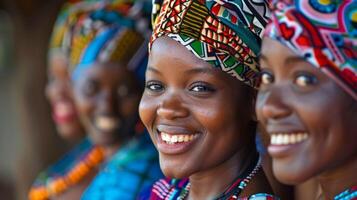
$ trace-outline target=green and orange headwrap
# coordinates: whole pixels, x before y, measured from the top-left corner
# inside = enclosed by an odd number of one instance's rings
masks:
[[[261,40],[264,29],[269,19],[270,15],[267,3],[263,0],[255,1],[239,0],[164,0],[161,2],[154,2],[153,9],[153,24],[154,30],[151,39],[149,49],[156,39],[162,36],[167,36],[179,42],[199,58],[207,62],[253,87],[257,87],[258,81],[259,65],[256,58],[260,55]]]

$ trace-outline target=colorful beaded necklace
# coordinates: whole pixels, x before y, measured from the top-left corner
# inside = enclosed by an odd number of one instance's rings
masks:
[[[47,200],[54,196],[58,195],[64,192],[72,186],[75,185],[84,179],[91,171],[99,166],[104,160],[104,154],[102,148],[94,146],[90,146],[88,150],[88,141],[83,141],[75,151],[68,154],[61,160],[51,168],[47,171],[41,174],[39,178],[30,190],[29,195],[29,200]],[[62,172],[58,172],[64,169],[59,168],[67,168]],[[72,164],[67,161],[72,160]],[[65,166],[73,165],[69,167]]]
[[[261,167],[261,159],[259,158],[255,166],[251,172],[244,178],[237,178],[229,188],[221,195],[217,198],[214,200],[233,200],[238,199],[239,194],[240,194],[254,176],[258,172]],[[179,196],[178,195],[177,200],[183,200],[187,198],[191,185],[189,181],[187,181]],[[166,198],[169,199],[173,199],[170,197]]]
[[[334,197],[334,200],[357,200],[357,186],[355,186],[351,188],[346,190],[343,192]]]

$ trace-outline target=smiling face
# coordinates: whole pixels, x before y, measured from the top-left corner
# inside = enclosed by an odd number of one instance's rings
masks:
[[[172,39],[166,37],[162,37],[154,41],[150,55],[146,77],[146,87],[139,108],[140,117],[147,128],[153,141],[159,152],[161,168],[166,176],[178,178],[188,177],[196,173],[210,169],[219,165],[229,159],[241,149],[248,145],[253,145],[254,134],[247,131],[249,123],[253,115],[252,108],[253,94],[252,90],[227,74],[196,57],[184,47]]]
[[[68,72],[68,68],[66,59],[61,54],[57,53],[52,55],[49,60],[48,81],[46,87],[46,95],[52,107],[52,115],[55,122],[57,130],[60,136],[65,139],[70,141],[79,139],[85,134],[80,123],[74,104],[72,89],[70,85],[70,81]]]
[[[138,118],[137,109],[140,97],[142,91],[139,86],[133,73],[127,70],[127,68],[114,63],[95,63],[94,65],[84,70],[79,79],[74,81],[76,105],[80,113],[81,119],[86,129],[89,133],[90,139],[96,144],[103,146],[117,144],[129,136],[134,134],[134,128]]]
[[[266,37],[263,42],[261,62],[262,72],[261,81],[262,81],[258,96],[256,108],[258,118],[271,137],[271,141],[268,150],[273,159],[273,172],[280,181],[293,184],[300,183],[319,174],[336,169],[352,161],[357,159],[357,142],[356,138],[357,123],[357,103],[348,95],[332,80],[319,70],[295,54],[289,49],[278,42]]]

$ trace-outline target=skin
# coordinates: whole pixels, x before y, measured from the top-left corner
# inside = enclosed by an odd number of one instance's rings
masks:
[[[138,106],[142,91],[141,87],[139,86],[133,73],[127,70],[127,68],[117,63],[109,63],[95,63],[82,72],[80,78],[73,82],[75,102],[79,113],[80,118],[86,130],[91,141],[95,144],[102,147],[107,161],[119,149],[121,144],[133,135],[135,125],[138,119]],[[80,182],[64,193],[53,199],[80,199],[84,191],[89,185],[99,170],[95,168]],[[120,122],[119,126],[112,129],[103,130],[96,126],[95,119],[102,116],[110,117]]]
[[[189,177],[191,185],[188,199],[211,199],[222,193],[239,174],[246,169],[248,164],[256,158],[256,152],[254,148],[254,137],[255,125],[251,125],[254,115],[253,108],[254,91],[227,74],[196,57],[184,47],[175,41],[167,37],[162,37],[154,41],[149,58],[148,69],[146,75],[146,87],[139,106],[139,113],[142,120],[149,132],[154,145],[158,148],[161,168],[164,174],[168,177],[180,178]],[[197,133],[197,139],[186,151],[178,153],[169,153],[160,147],[158,128],[165,126],[167,130],[171,130],[185,134]],[[262,170],[253,180],[250,185],[255,186],[252,190],[249,185],[242,195],[248,195],[259,190],[263,191],[270,190]]]
[[[128,70],[127,68],[116,63],[94,63],[93,66],[89,67],[82,72],[82,77],[74,81],[75,100],[78,111],[79,111],[81,120],[85,127],[92,142],[95,144],[103,147],[106,153],[108,158],[115,152],[116,152],[122,142],[128,139],[133,134],[135,125],[138,119],[138,106],[142,91],[141,87],[139,86],[133,73]],[[117,126],[109,129],[104,129],[98,126],[96,120],[101,117],[107,117],[116,121]]]
[[[256,107],[258,118],[269,134],[276,132],[308,132],[308,139],[295,145],[283,154],[272,154],[272,144],[268,148],[268,152],[273,156],[273,170],[276,177],[282,182],[292,184],[301,183],[310,178],[316,177],[322,188],[322,198],[332,199],[335,195],[356,184],[357,176],[355,172],[357,165],[357,143],[355,139],[357,127],[357,103],[332,80],[319,70],[295,54],[289,49],[278,42],[266,37],[263,42],[261,61],[262,73],[262,82],[259,92]]]
[[[55,122],[58,133],[62,138],[69,142],[78,142],[85,134],[84,130],[81,124],[77,114],[77,110],[75,109],[72,88],[70,84],[70,80],[68,72],[68,68],[66,58],[62,54],[57,52],[52,54],[49,60],[48,81],[46,87],[46,96],[50,103],[52,108],[54,122]],[[57,106],[61,104],[65,104],[68,111],[66,115],[60,114],[61,110]]]

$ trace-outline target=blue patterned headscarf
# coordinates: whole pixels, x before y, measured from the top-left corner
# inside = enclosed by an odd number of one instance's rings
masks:
[[[92,66],[96,62],[115,62],[127,67],[136,74],[139,81],[143,82],[147,61],[147,39],[149,35],[149,20],[146,14],[146,1],[127,1],[113,4],[114,1],[110,3],[102,3],[101,7],[94,10],[79,11],[73,11],[70,15],[68,21],[73,21],[69,31],[70,37],[70,48],[69,59],[71,75],[73,80],[78,79],[82,71]]]

